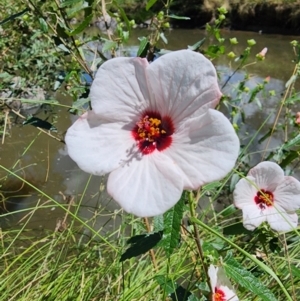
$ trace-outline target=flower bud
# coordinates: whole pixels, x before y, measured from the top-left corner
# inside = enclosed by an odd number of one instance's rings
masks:
[[[231,44],[234,45],[238,44],[237,38],[233,37],[235,38],[231,38],[230,41]]]
[[[247,40],[248,45],[250,46],[254,46],[256,43],[257,42],[253,39],[249,39],[251,40]]]

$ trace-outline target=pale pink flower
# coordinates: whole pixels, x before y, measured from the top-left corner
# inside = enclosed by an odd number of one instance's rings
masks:
[[[223,114],[213,109],[218,103],[221,95],[217,82],[216,72],[211,62],[202,55],[188,50],[181,50],[164,55],[149,65],[146,59],[138,58],[115,58],[104,63],[99,69],[92,85],[90,94],[93,110],[85,113],[67,130],[66,139],[69,155],[84,171],[96,175],[102,175],[109,173],[107,188],[108,192],[126,211],[142,217],[159,215],[171,208],[179,200],[184,189],[197,189],[203,184],[222,179],[233,167],[238,156],[239,142],[231,124]]]
[[[216,267],[212,265],[211,264],[208,270],[208,273],[210,280],[212,291],[213,289],[212,296],[212,301],[239,301],[239,300],[234,291],[230,282],[225,273],[223,268],[221,267]]]
[[[300,208],[300,182],[293,177],[289,176],[284,176],[284,173],[280,166],[272,162],[266,161],[260,163],[250,170],[246,178],[241,179],[237,184],[233,193],[235,206],[243,210],[243,225],[249,230],[253,230],[263,222],[267,221],[272,229],[276,231],[288,231],[296,227],[298,222],[298,217],[295,211]]]
[[[268,50],[268,49],[266,46],[261,52],[256,55],[256,59],[257,57],[260,61],[261,60],[265,59],[265,56]]]
[[[263,49],[259,54],[264,57],[266,54],[268,50],[268,48],[266,47],[264,48]]]

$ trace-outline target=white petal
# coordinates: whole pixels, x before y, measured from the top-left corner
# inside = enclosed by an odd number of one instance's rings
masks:
[[[219,289],[225,293],[225,297],[226,301],[239,301],[238,297],[237,297],[235,292],[227,287],[228,286],[221,286],[217,288]]]
[[[217,284],[217,277],[218,267],[213,266],[215,265],[210,265],[208,271],[208,275],[210,279],[211,286],[213,290],[216,288]]]
[[[136,144],[134,139],[131,134],[122,123],[107,123],[101,124],[99,116],[95,115],[93,111],[89,111],[81,116],[68,130],[65,139],[70,157],[77,163],[80,168],[86,172],[96,175],[102,175],[112,171],[132,158],[136,152]]]
[[[280,166],[273,162],[267,161],[265,161],[260,163],[254,167],[249,171],[248,175],[253,177],[255,178],[255,182],[257,185],[259,189],[266,189],[273,193],[277,186],[277,185],[281,183],[284,179],[284,173]]]
[[[300,182],[293,177],[289,176],[286,176],[282,182],[278,185],[274,193],[275,203],[279,205],[287,211],[292,212],[299,209],[300,207]]]
[[[234,203],[235,206],[240,209],[243,209],[244,205],[245,206],[256,204],[255,203],[254,199],[257,194],[257,190],[255,186],[255,179],[251,176],[247,176],[247,177],[240,180],[239,181],[236,185],[233,193]]]
[[[93,110],[108,121],[117,121],[130,122],[136,119],[145,109],[149,108],[150,103],[146,77],[144,69],[149,65],[146,59],[136,58],[127,58],[121,57],[109,60],[100,67],[93,82],[91,89],[90,96]]]
[[[284,209],[283,210],[280,206],[276,206],[276,208],[271,208],[266,216],[266,218],[272,229],[276,231],[284,231],[284,232],[292,230],[296,228],[298,223],[298,216],[296,213],[290,214],[286,213]]]
[[[177,168],[167,156],[163,153],[156,151],[150,155],[142,156],[140,160],[133,159],[123,166],[114,171],[109,175],[107,187],[108,192],[120,205],[126,211],[141,217],[155,216],[164,213],[178,202],[181,196],[183,189],[183,185],[181,175]]]
[[[245,228],[252,231],[253,230],[259,226],[262,222],[266,221],[266,217],[264,213],[265,213],[267,209],[266,208],[263,212],[258,206],[254,205],[250,205],[246,206],[247,205],[243,206],[243,224]]]
[[[203,184],[222,179],[231,171],[235,164],[239,150],[239,140],[232,126],[226,117],[221,113],[215,110],[209,109],[206,113],[197,118],[194,118],[186,122],[172,137],[173,139],[171,147],[165,150],[165,153],[169,155],[182,171],[184,183],[186,189],[197,189]]]
[[[221,96],[217,81],[217,77],[215,69],[211,62],[202,55],[189,50],[182,50],[173,52],[163,56],[156,60],[147,68],[148,78],[151,88],[155,96],[158,111],[163,115],[170,115],[177,125],[184,119],[199,115],[204,112],[209,108],[214,108],[217,104]]]

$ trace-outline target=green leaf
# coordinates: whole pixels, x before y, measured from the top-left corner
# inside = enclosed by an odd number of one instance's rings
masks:
[[[227,217],[233,214],[237,211],[234,205],[232,204],[230,205],[220,212],[220,215],[223,217]]]
[[[184,202],[185,198],[185,193],[184,191],[181,197],[181,198],[174,207],[167,211],[164,215],[164,232],[163,239],[160,245],[161,246],[163,247],[168,257],[173,253],[174,249],[178,246],[180,239],[180,228],[183,215]]]
[[[237,283],[253,293],[258,296],[260,300],[267,301],[278,301],[277,299],[269,289],[263,285],[263,283],[258,279],[250,272],[238,263],[230,254],[224,260],[224,268],[227,275],[231,278]]]
[[[158,284],[163,288],[166,295],[168,295],[175,291],[175,287],[173,286],[175,286],[174,282],[166,277],[165,275],[158,275],[154,277]]]
[[[129,31],[124,31],[122,32],[123,42],[127,42],[129,38]]]
[[[149,0],[146,5],[146,10],[148,10],[158,1],[156,0]]]
[[[88,27],[92,20],[93,16],[92,14],[88,16],[75,28],[75,29],[68,33],[69,36],[73,36],[78,34],[85,30]]]
[[[71,7],[67,9],[67,15],[69,18],[76,17],[76,16],[80,11],[80,14],[81,16],[83,12],[85,17],[86,16],[92,13],[91,12],[91,9],[92,8],[88,7],[88,3],[85,1],[82,2],[80,4],[80,2],[76,5],[72,5]],[[90,12],[89,14],[86,13],[89,12]]]
[[[46,33],[48,32],[48,26],[46,22],[43,18],[39,18],[39,22],[42,30],[45,34]]]
[[[164,227],[163,215],[157,215],[159,216],[155,216],[153,219],[153,225],[154,231],[163,231]]]
[[[117,42],[105,39],[101,39],[104,40],[105,40],[105,42],[102,49],[102,52],[109,51],[113,49],[113,48],[116,49],[118,44],[117,43]]]
[[[68,111],[72,114],[77,114],[79,110],[80,111],[83,111],[87,109],[88,105],[87,105],[90,100],[89,98],[80,98],[78,99],[73,103],[72,108],[71,107]]]
[[[290,151],[286,158],[279,164],[281,168],[285,168],[288,165],[294,160],[298,158],[299,158],[299,153],[296,151]]]
[[[259,109],[262,110],[262,105],[260,101],[256,96],[255,99],[254,99]]]
[[[189,49],[193,51],[195,51],[199,49],[204,43],[206,39],[207,38],[203,38],[203,39],[197,42],[193,45],[192,46],[188,46],[188,50]]]
[[[120,12],[122,19],[125,21],[127,29],[129,32],[131,29],[130,22],[124,10],[117,2],[117,1],[114,0],[113,3],[116,6]]]
[[[138,235],[130,238],[127,243],[131,244],[131,246],[121,255],[120,262],[124,261],[127,259],[141,255],[153,248],[161,240],[163,233],[162,231],[161,231],[150,234],[148,234]]]
[[[289,141],[285,144],[284,144],[283,148],[286,150],[291,148],[292,147],[300,144],[300,134],[297,135],[297,136]]]
[[[267,133],[258,140],[258,142],[259,144],[263,142],[265,140],[274,132],[276,131],[272,131],[272,128],[270,128]]]
[[[177,16],[177,15],[172,14],[167,16],[170,18],[181,20],[190,20],[190,17],[181,16]]]
[[[219,188],[222,184],[220,181],[215,181],[217,182],[214,182],[207,184],[202,187],[202,191],[206,191],[204,192],[214,190]]]
[[[150,44],[147,38],[145,37],[141,37],[140,39],[139,37],[140,43],[139,48],[137,53],[137,57],[141,57],[143,58],[147,56],[147,52],[149,48]]]
[[[291,265],[291,271],[293,276],[299,278],[300,280],[300,269],[293,265]]]
[[[216,57],[220,54],[223,54],[225,49],[224,46],[214,45],[210,45],[207,50],[206,53],[212,57]]]
[[[61,9],[62,8],[69,6],[73,6],[77,4],[82,2],[84,0],[65,0],[67,1],[63,1],[60,5]]]
[[[189,296],[187,300],[188,301],[200,301],[200,299],[194,295],[193,294]],[[201,299],[203,300],[207,300],[206,297],[205,299]]]
[[[241,177],[237,174],[233,174],[232,178],[231,176],[230,187],[230,191],[231,193],[234,189],[236,185],[240,178]]]

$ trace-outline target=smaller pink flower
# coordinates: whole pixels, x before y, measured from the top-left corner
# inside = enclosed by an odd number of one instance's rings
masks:
[[[256,58],[260,60],[264,60],[266,54],[268,50],[268,49],[266,46],[261,52],[256,55]]]
[[[271,77],[269,76],[268,76],[264,79],[264,83],[266,83],[266,84],[270,82]]]
[[[210,278],[210,281],[213,292],[212,293],[212,301],[239,301],[239,300],[234,291],[230,282],[226,276],[223,268],[217,267],[210,265],[209,269],[208,270],[208,274]]]
[[[240,180],[236,186],[233,194],[235,206],[243,211],[243,223],[245,228],[249,230],[253,230],[263,222],[267,221],[272,229],[276,231],[289,231],[296,227],[298,222],[298,217],[295,211],[300,208],[300,182],[293,177],[289,176],[284,176],[284,173],[280,166],[272,162],[265,161],[260,163],[249,171],[247,177]]]
[[[264,57],[266,54],[268,50],[268,49],[266,46],[259,54]]]
[[[300,112],[297,112],[296,117],[296,122],[295,120],[296,124],[300,124]]]

